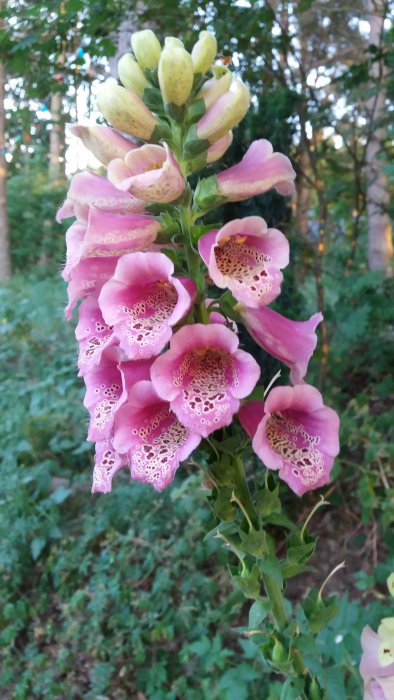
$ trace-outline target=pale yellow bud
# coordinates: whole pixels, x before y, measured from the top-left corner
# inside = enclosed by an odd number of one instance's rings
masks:
[[[209,109],[215,101],[229,89],[232,81],[232,73],[227,68],[224,68],[224,73],[222,70],[217,77],[215,70],[215,77],[208,80],[202,85],[202,87],[197,96],[198,99],[203,99],[205,103],[206,109]]]
[[[208,140],[211,145],[217,141],[238,124],[244,117],[249,107],[250,101],[250,92],[246,85],[239,79],[235,79],[232,83],[230,89],[216,101],[200,120],[197,125],[197,137],[201,140]]]
[[[125,88],[134,92],[141,97],[145,89],[151,85],[146,78],[139,64],[134,59],[130,53],[127,53],[122,56],[118,63],[118,72],[119,78]]]
[[[190,55],[185,49],[177,48],[165,48],[162,52],[160,59],[158,71],[158,75],[160,87],[164,103],[179,106],[184,105],[188,99],[192,89],[194,77],[192,60]]]
[[[156,117],[152,114],[136,94],[127,90],[123,87],[118,85],[116,79],[110,78],[101,85],[97,97],[97,104],[99,109],[110,124],[119,130],[144,140],[149,140],[152,135],[155,128],[158,124]]]
[[[217,42],[215,37],[207,31],[202,31],[199,35],[199,39],[193,47],[191,55],[192,57],[194,72],[196,74],[205,74],[212,64],[215,59],[217,51]]]
[[[183,43],[179,38],[173,37],[166,37],[165,40],[165,47],[168,48],[184,48],[184,44]]]
[[[159,62],[161,51],[161,44],[152,30],[142,30],[132,34],[131,39],[131,45],[135,56],[142,69],[155,69]]]

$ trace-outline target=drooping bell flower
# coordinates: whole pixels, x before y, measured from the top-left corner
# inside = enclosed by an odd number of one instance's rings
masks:
[[[212,144],[217,141],[237,125],[243,119],[249,108],[250,102],[250,92],[246,85],[239,79],[233,79],[228,91],[218,98],[198,122],[196,128],[196,136],[198,140]]]
[[[129,151],[138,146],[108,126],[102,125],[85,126],[80,124],[68,126],[68,132],[80,139],[86,147],[99,161],[105,165],[111,160],[118,157],[121,158]]]
[[[291,387],[285,386],[272,389],[265,402],[250,402],[241,407],[239,414],[241,423],[252,439],[252,448],[268,469],[279,470],[279,476],[298,496],[328,483],[334,459],[339,451],[339,419],[335,411],[323,404],[323,398],[317,389],[307,384]],[[256,428],[257,419],[261,418]]]
[[[89,214],[85,232],[81,235],[84,226],[73,225],[66,234],[67,250],[67,258],[65,267],[62,275],[64,279],[70,279],[71,272],[81,259],[88,258],[117,256],[146,249],[154,242],[160,229],[160,223],[152,217],[140,214],[117,214],[100,210],[92,206],[89,209]],[[70,235],[75,226],[75,234]]]
[[[115,187],[104,177],[86,171],[75,174],[72,178],[65,202],[59,210],[56,219],[59,222],[66,218],[75,216],[78,211],[85,210],[87,218],[87,211],[89,206],[94,206],[101,210],[108,211],[113,211],[119,213],[142,213],[145,208],[145,203],[129,194]]]
[[[82,259],[76,266],[72,268],[67,289],[68,297],[68,303],[65,309],[66,318],[71,319],[73,310],[79,299],[89,296],[93,296],[97,297],[104,283],[113,276],[118,261],[118,257],[111,256],[111,257],[94,258]]]
[[[289,245],[285,236],[278,229],[268,229],[266,221],[257,215],[231,221],[219,230],[212,230],[200,238],[198,246],[211,278],[216,286],[222,289],[228,288],[236,299],[247,307],[257,308],[270,303],[279,295],[283,274],[279,271],[289,264]]]
[[[147,141],[160,137],[160,123],[158,119],[146,106],[140,97],[136,94],[119,85],[114,78],[109,78],[99,86],[97,97],[97,105],[100,111],[108,122],[118,130],[135,137]]]
[[[255,341],[267,352],[290,368],[290,379],[293,384],[301,383],[307,372],[309,361],[315,349],[317,342],[316,328],[323,319],[322,313],[313,314],[307,321],[294,321],[265,306],[255,309],[247,307],[239,303],[236,308],[241,315],[246,328]]]
[[[204,82],[199,92],[196,97],[196,99],[203,99],[205,104],[205,108],[208,109],[223,95],[228,92],[233,78],[232,73],[224,66],[213,66],[214,77]]]
[[[116,472],[121,468],[127,466],[127,456],[121,455],[113,448],[112,437],[110,437],[96,443],[95,458],[95,463],[93,471],[92,486],[91,493],[110,493],[112,489],[112,479]]]
[[[274,187],[280,195],[292,195],[295,191],[294,181],[296,174],[289,159],[284,155],[273,151],[272,145],[265,138],[253,142],[247,151],[241,162],[227,169],[216,175],[200,180],[195,197],[196,204],[202,209],[227,201],[241,201],[264,193]]]
[[[156,490],[161,491],[171,482],[180,463],[186,459],[201,441],[201,436],[196,432],[182,425],[172,411],[168,402],[161,399],[155,391],[150,381],[142,381],[134,385],[130,400],[122,406],[116,414],[114,432],[114,446],[119,453],[127,455],[132,479],[151,484]]]
[[[117,340],[113,333],[113,328],[105,323],[96,298],[92,296],[88,296],[81,304],[78,310],[79,320],[75,330],[75,335],[79,345],[78,366],[79,370],[79,374],[83,376],[97,368],[101,361],[104,352],[106,352],[108,358],[115,362],[120,360],[120,354]]]
[[[239,341],[237,335],[219,323],[213,323],[208,325],[200,324],[187,325],[177,331],[170,341],[170,349],[156,359],[151,367],[151,379],[156,391],[161,398],[170,402],[171,407],[181,424],[205,437],[214,431],[231,423],[232,417],[239,410],[240,399],[246,397],[253,389],[260,375],[260,370],[254,358],[246,352],[238,349]]]
[[[391,700],[394,696],[394,617],[383,619],[376,634],[369,626],[365,627],[362,633],[361,642],[363,652],[360,665],[360,673],[364,682],[364,700]]]
[[[155,145],[146,145],[131,151],[122,159],[115,159],[108,164],[108,178],[115,187],[124,192],[128,191],[134,196],[145,201],[167,203],[175,200],[183,193],[185,186],[185,180],[173,155],[167,145],[163,147]]]
[[[157,355],[169,340],[172,334],[172,327],[186,315],[194,302],[196,291],[195,283],[191,279],[173,277],[174,265],[167,256],[161,253],[147,253],[133,253],[120,258],[113,277],[103,286],[99,298],[99,305],[106,323],[114,327],[114,333],[127,357],[131,359],[146,359]]]
[[[119,363],[104,352],[98,366],[84,375],[86,390],[84,405],[90,413],[90,425],[87,439],[91,441],[100,441],[111,435],[115,415],[132,394],[134,385],[142,380],[150,379],[150,361],[124,362]]]
[[[221,158],[230,146],[233,140],[233,136],[232,131],[230,131],[222,137],[216,142],[209,147],[207,153],[207,158],[206,162],[209,164],[214,162]]]

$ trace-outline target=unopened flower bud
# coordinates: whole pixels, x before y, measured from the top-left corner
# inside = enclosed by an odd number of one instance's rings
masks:
[[[197,138],[203,140],[208,140],[210,144],[217,141],[240,122],[245,115],[249,107],[250,101],[250,92],[246,85],[239,79],[235,79],[232,83],[229,91],[220,97],[200,120],[197,125]]]
[[[197,99],[203,99],[207,110],[224,94],[229,90],[232,80],[232,74],[228,69],[224,67],[224,73],[222,70],[218,74],[214,69],[214,77],[206,81],[197,95]]]
[[[139,64],[134,59],[130,53],[125,53],[118,62],[118,70],[119,78],[125,88],[134,92],[141,97],[142,97],[145,88],[150,87],[150,83],[146,78]]]
[[[184,105],[188,99],[192,89],[194,76],[192,60],[190,54],[183,48],[176,47],[174,48],[165,48],[161,54],[158,71],[158,75],[160,87],[164,103],[179,106]]]
[[[115,79],[110,78],[101,85],[97,97],[97,104],[99,109],[110,124],[119,130],[144,140],[149,140],[159,123],[154,114],[150,112],[139,97],[134,93],[130,92],[123,87],[118,85]]]
[[[133,33],[131,37],[131,45],[135,56],[142,69],[155,69],[159,62],[161,51],[161,46],[159,41],[153,31],[148,29],[149,30],[144,30]]]
[[[170,36],[172,37],[166,37],[165,40],[165,48],[184,48],[184,44],[183,43],[179,38]]]
[[[231,131],[222,137],[216,142],[210,146],[207,152],[207,164],[214,162],[221,158],[230,146],[233,139],[233,135]]]
[[[279,640],[276,639],[275,642],[272,652],[272,656],[271,657],[273,662],[277,664],[284,663],[287,659],[287,654],[282,644]]]
[[[199,35],[199,39],[193,47],[191,55],[192,57],[194,72],[196,74],[205,74],[212,64],[215,59],[217,51],[217,42],[215,37],[207,31],[202,31]]]

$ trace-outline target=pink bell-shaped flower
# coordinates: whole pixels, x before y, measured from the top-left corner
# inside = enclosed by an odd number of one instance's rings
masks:
[[[289,264],[289,245],[285,236],[278,229],[268,229],[265,221],[260,217],[253,216],[231,221],[219,230],[212,230],[199,239],[199,251],[207,266],[209,274],[215,285],[222,289],[228,288],[236,299],[249,307],[255,308],[271,303],[279,294],[283,277],[280,270]]]
[[[266,306],[254,309],[240,304],[236,308],[241,315],[247,330],[257,343],[267,352],[290,368],[290,379],[293,384],[301,383],[307,372],[309,362],[317,343],[316,327],[323,319],[322,313],[316,313],[306,321],[293,321]]]
[[[99,305],[106,323],[114,327],[114,333],[128,359],[146,359],[157,355],[169,340],[172,334],[172,327],[186,315],[194,302],[196,291],[195,283],[189,279],[173,277],[174,265],[167,256],[161,253],[150,253],[134,253],[121,257],[116,268],[113,278],[104,285],[99,296]]]
[[[252,439],[252,447],[268,469],[279,470],[279,475],[298,496],[328,483],[334,459],[339,451],[339,419],[335,411],[324,405],[322,397],[318,390],[312,386],[304,384],[293,387],[284,386],[272,389],[265,402],[250,402],[241,407],[239,414],[241,424]]]
[[[118,257],[105,257],[101,258],[90,258],[81,260],[70,272],[69,281],[67,289],[68,297],[68,303],[65,309],[66,318],[71,319],[73,310],[79,298],[84,298],[88,296],[97,296],[103,285],[107,280],[111,278],[115,270],[118,261]]]
[[[201,436],[196,432],[187,428],[181,424],[171,409],[169,403],[158,396],[150,381],[142,381],[134,385],[130,400],[122,406],[115,418],[114,439],[114,446],[119,453],[127,455],[132,479],[151,484],[156,490],[160,491],[166,487],[173,479],[180,462],[186,459],[201,441]]]
[[[167,145],[163,147],[155,145],[145,145],[137,149],[129,151],[123,159],[117,158],[108,163],[108,178],[120,191],[129,192],[135,197],[148,202],[168,203],[178,199],[184,190],[185,186],[185,180],[173,155]]]
[[[68,126],[68,132],[81,139],[86,148],[102,163],[106,165],[113,159],[118,157],[123,158],[126,153],[132,149],[139,147],[110,127],[103,125],[86,126],[78,124]]]
[[[236,334],[219,323],[213,323],[208,325],[198,324],[184,326],[170,340],[170,349],[155,360],[151,369],[151,378],[156,391],[161,398],[170,402],[171,407],[181,424],[205,437],[214,431],[231,423],[232,417],[239,410],[240,399],[246,397],[253,389],[260,375],[260,370],[254,358],[246,352],[238,349],[239,340]]]
[[[88,206],[94,206],[102,210],[109,211],[113,211],[119,214],[126,213],[142,213],[145,208],[145,203],[128,193],[124,192],[115,187],[106,178],[86,171],[75,174],[72,178],[65,202],[59,210],[56,218],[59,223],[65,218],[76,216],[76,207],[85,207],[85,217],[87,220],[88,210]]]
[[[109,493],[112,489],[112,479],[116,472],[121,468],[127,466],[127,457],[118,453],[113,447],[112,437],[108,437],[96,443],[95,458],[95,463],[93,471],[92,488],[91,493]]]

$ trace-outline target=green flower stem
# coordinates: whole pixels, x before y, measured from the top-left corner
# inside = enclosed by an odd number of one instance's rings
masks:
[[[205,305],[205,278],[202,277],[201,270],[201,260],[200,256],[194,249],[191,238],[191,228],[193,224],[191,211],[189,206],[182,204],[179,208],[180,220],[183,237],[184,247],[187,265],[190,276],[196,283],[198,291],[198,295],[195,308],[196,312],[197,320],[205,324],[209,322],[209,313]]]
[[[246,478],[242,461],[240,457],[236,456],[233,460],[235,488],[235,495],[242,505],[248,515],[248,518],[256,529],[260,529],[259,519],[252,499]],[[272,610],[276,625],[280,629],[284,627],[288,621],[288,617],[284,601],[282,590],[269,574],[263,572],[262,577],[265,589],[272,606]]]

